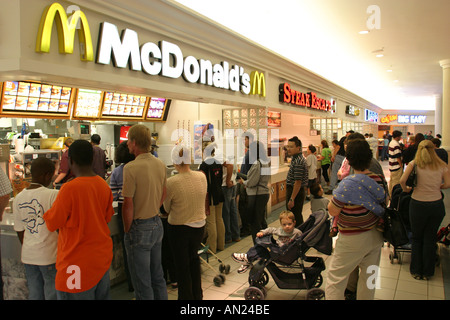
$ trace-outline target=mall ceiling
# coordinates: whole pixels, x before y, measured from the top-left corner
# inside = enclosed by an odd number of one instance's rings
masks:
[[[230,0],[226,2],[217,0],[176,0],[180,3],[260,44],[269,49],[276,52],[373,103],[384,109],[427,110],[435,110],[435,97],[442,94],[442,69],[438,61],[450,58],[450,0],[280,0],[276,2],[267,0]],[[384,57],[375,57],[381,51]],[[359,34],[364,30],[370,31],[366,34]]]

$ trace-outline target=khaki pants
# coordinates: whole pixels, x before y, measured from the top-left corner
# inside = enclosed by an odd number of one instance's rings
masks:
[[[357,288],[357,300],[373,300],[375,295],[376,277],[380,260],[383,237],[381,232],[373,228],[372,230],[354,235],[345,235],[340,232],[328,271],[327,275],[326,300],[345,300],[344,293],[350,276],[357,266],[360,270]]]
[[[400,180],[403,173],[403,168],[398,169],[400,170],[390,172],[390,178],[388,186],[389,188],[389,193],[390,197],[392,195],[392,191],[394,186],[400,183]]]
[[[214,206],[210,206],[210,213],[206,219],[206,226],[207,238],[206,245],[209,245],[210,250],[214,253],[218,250],[224,250],[225,244],[225,228],[223,219],[222,214],[222,207],[223,203],[219,203],[218,205]]]

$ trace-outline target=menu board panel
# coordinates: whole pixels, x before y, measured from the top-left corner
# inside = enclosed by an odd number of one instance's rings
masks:
[[[103,92],[99,90],[78,89],[78,91],[74,106],[73,118],[82,118],[80,119],[89,118],[98,118],[100,114],[100,109],[102,104]]]
[[[71,97],[74,90],[73,88],[60,86],[43,84],[39,83],[34,83],[22,81],[7,81],[3,83],[1,106],[2,113],[7,114],[11,114],[20,113],[21,115],[30,114],[34,115],[38,114],[58,116],[65,116],[69,115]]]
[[[102,109],[101,118],[133,118],[142,119],[144,115],[145,109],[148,99],[147,97],[143,96],[128,94],[113,92],[105,92],[105,95]]]
[[[170,104],[170,100],[164,98],[160,98],[152,97],[149,104],[146,117],[146,120],[161,121],[165,121],[167,118],[167,116]]]

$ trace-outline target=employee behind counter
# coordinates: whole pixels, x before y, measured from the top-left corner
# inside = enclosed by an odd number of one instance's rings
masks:
[[[111,166],[110,162],[106,160],[106,155],[104,150],[100,148],[100,144],[101,138],[99,134],[93,134],[91,137],[91,143],[93,147],[94,152],[93,169],[95,173],[104,179],[106,178],[106,174],[107,168]],[[69,164],[68,153],[67,151],[69,147],[73,142],[73,138],[68,138],[64,143],[64,148],[62,151],[61,161],[59,170],[58,175],[54,181],[53,185],[56,189],[60,189],[61,185],[66,182],[74,178],[74,174],[71,172]]]

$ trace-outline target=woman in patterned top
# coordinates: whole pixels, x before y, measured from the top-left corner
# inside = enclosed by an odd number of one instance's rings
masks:
[[[385,202],[384,179],[379,175],[373,173],[368,170],[372,157],[372,152],[368,143],[363,139],[357,139],[348,142],[346,156],[355,173],[345,178],[333,192],[333,197],[328,207],[330,215],[338,217],[340,235],[337,241],[331,264],[329,268],[326,292],[327,299],[334,300],[344,299],[344,294],[349,276],[358,266],[361,271],[359,277],[357,292],[357,299],[369,300],[374,298],[375,286],[368,285],[369,277],[373,276],[373,266],[379,265],[383,237],[381,232],[376,229],[379,218],[384,212],[382,202]]]

